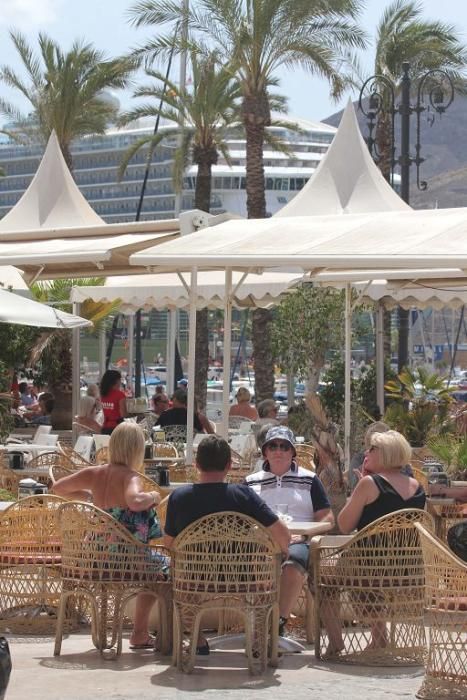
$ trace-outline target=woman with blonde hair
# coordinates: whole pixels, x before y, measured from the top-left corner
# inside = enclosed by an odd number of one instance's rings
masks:
[[[426,497],[423,489],[417,480],[400,470],[411,461],[412,449],[402,434],[392,429],[385,432],[372,432],[369,436],[369,441],[361,471],[357,473],[359,480],[355,489],[337,518],[339,528],[344,535],[355,529],[360,530],[381,517],[401,509],[424,509]],[[344,648],[341,626],[341,622],[329,605],[321,611],[329,622],[327,629],[332,653],[338,652]],[[387,633],[385,621],[376,620],[371,628],[372,640],[370,645],[373,649],[387,646]]]
[[[138,471],[143,463],[145,441],[142,429],[135,423],[126,422],[117,426],[110,437],[109,446],[109,463],[85,468],[59,480],[54,484],[52,492],[58,495],[80,499],[92,498],[93,504],[110,514],[127,529],[136,539],[146,544],[152,539],[161,537],[161,530],[153,507],[159,503],[160,497],[157,491],[143,492]],[[130,648],[135,649],[154,648],[155,639],[150,636],[148,630],[149,615],[154,602],[153,595],[141,593],[137,597],[133,630],[130,640]],[[155,574],[166,574],[167,560],[159,556],[155,561]]]
[[[87,434],[92,433],[99,434],[101,431],[101,425],[97,420],[97,416],[99,412],[99,407],[96,398],[90,395],[87,395],[80,398],[79,407],[79,414],[75,418],[75,422],[78,424],[79,434]]]
[[[417,508],[424,509],[426,497],[423,489],[415,479],[400,470],[411,461],[412,449],[404,436],[396,431],[390,430],[386,432],[375,432],[371,434],[362,467],[362,471],[358,475],[359,481],[352,495],[338,517],[339,528],[345,535],[355,529],[359,530],[380,517],[400,509],[409,508]]]
[[[255,407],[250,404],[251,395],[249,390],[245,387],[239,387],[236,394],[237,403],[230,407],[229,416],[237,416],[242,417],[255,422],[258,418],[258,413]]]

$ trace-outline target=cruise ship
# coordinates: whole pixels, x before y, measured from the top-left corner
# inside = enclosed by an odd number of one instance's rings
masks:
[[[137,140],[153,131],[153,121],[141,120],[124,129],[111,129],[104,135],[81,138],[72,145],[73,175],[82,193],[96,212],[109,224],[135,220],[147,159],[147,150],[142,149],[132,159],[122,180],[118,180],[118,169],[126,149]],[[290,122],[298,125],[299,130],[282,127],[270,127],[271,131],[288,145],[291,154],[265,149],[264,156],[267,215],[272,215],[288,202],[305,184],[319,164],[333,139],[336,129],[330,125],[290,117]],[[211,213],[231,212],[242,216],[246,215],[245,139],[240,130],[233,127],[228,139],[231,162],[229,166],[220,156],[219,162],[213,169],[213,182],[211,202]],[[155,151],[152,157],[142,212],[141,220],[174,218],[176,199],[172,177],[174,151],[176,147],[176,139],[168,136]],[[0,144],[0,165],[6,173],[0,180],[0,219],[14,206],[28,186],[39,164],[44,148],[38,145],[20,145],[10,142]],[[181,210],[194,209],[194,191],[197,166],[191,166],[184,179],[181,203]],[[168,130],[169,126],[161,126],[160,130]]]

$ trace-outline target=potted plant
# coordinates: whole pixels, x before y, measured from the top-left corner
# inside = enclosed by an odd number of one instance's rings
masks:
[[[456,434],[445,433],[447,434],[433,435],[428,440],[428,446],[433,454],[444,464],[446,472],[452,481],[463,481],[467,487],[467,436],[460,436]]]
[[[392,428],[402,433],[414,448],[424,447],[427,443],[429,436],[434,432],[439,432],[446,421],[452,399],[451,394],[452,390],[445,385],[445,378],[435,373],[431,373],[422,367],[414,370],[406,368],[395,379],[386,383],[385,388],[387,397],[392,401],[386,410],[383,420]]]

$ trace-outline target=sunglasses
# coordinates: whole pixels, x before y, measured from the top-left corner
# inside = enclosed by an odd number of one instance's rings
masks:
[[[370,446],[368,449],[368,453],[370,453],[378,449],[378,447],[376,446]]]
[[[272,451],[280,450],[281,451],[286,452],[292,449],[290,443],[286,442],[280,442],[282,443],[274,442],[269,442],[266,447]]]

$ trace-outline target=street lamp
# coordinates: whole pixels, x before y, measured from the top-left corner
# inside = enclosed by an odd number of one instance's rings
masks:
[[[401,184],[401,197],[408,205],[410,200],[410,167],[413,163],[416,167],[416,180],[418,189],[422,191],[427,189],[427,182],[420,179],[420,169],[425,159],[421,155],[421,145],[420,138],[422,113],[427,112],[430,127],[434,122],[435,113],[442,115],[454,100],[454,86],[450,77],[445,71],[437,69],[428,71],[418,79],[415,105],[411,103],[411,95],[412,81],[409,73],[411,65],[407,62],[402,63],[403,73],[400,85],[401,101],[396,105],[396,87],[385,75],[373,75],[364,82],[359,97],[359,108],[366,117],[369,132],[367,142],[370,153],[378,161],[383,155],[378,146],[375,129],[377,125],[378,115],[383,112],[389,116],[389,142],[390,146],[389,163],[389,178],[392,185],[395,165],[400,166]],[[399,371],[408,363],[408,331],[409,311],[399,307],[399,353],[398,362]],[[410,154],[410,116],[416,114],[416,130],[415,157]],[[400,153],[396,159],[395,126],[396,115],[400,115],[401,122]]]

